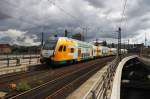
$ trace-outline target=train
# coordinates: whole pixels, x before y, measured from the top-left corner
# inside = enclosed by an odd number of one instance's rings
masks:
[[[75,63],[86,60],[94,59],[96,58],[108,56],[112,55],[116,55],[117,53],[117,49],[115,48],[109,48],[105,46],[95,46],[94,44],[82,41],[81,41],[66,37],[50,37],[44,44],[41,50],[40,61],[42,63],[58,65],[64,64]],[[127,50],[125,49],[121,49],[121,54],[126,53],[127,53]]]

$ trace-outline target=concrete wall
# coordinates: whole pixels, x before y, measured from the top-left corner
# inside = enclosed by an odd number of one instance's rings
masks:
[[[128,61],[139,56],[135,55],[132,55],[134,56],[129,56],[123,59],[122,60],[119,64],[116,70],[115,77],[114,78],[112,90],[111,97],[110,99],[120,99],[120,93],[121,81],[122,71],[123,67],[127,61]]]

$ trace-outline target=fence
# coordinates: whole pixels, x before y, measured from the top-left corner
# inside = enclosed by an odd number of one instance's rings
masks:
[[[18,55],[14,54],[6,54],[8,55],[4,54],[6,55],[0,55],[0,68],[5,67],[15,66],[26,65],[39,64],[39,60],[40,56],[39,54],[21,54],[23,55],[16,54]]]
[[[113,77],[115,73],[115,71],[117,67],[118,62],[119,62],[118,58],[115,58],[117,59],[113,59],[115,60],[109,64],[106,70],[102,76],[102,77],[99,78],[94,84],[89,91],[83,98],[84,99],[108,99],[110,98],[111,90],[111,86],[113,79]]]

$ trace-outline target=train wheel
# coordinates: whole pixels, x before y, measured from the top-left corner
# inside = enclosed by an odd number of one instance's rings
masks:
[[[44,63],[43,59],[40,59],[40,63],[44,64]]]

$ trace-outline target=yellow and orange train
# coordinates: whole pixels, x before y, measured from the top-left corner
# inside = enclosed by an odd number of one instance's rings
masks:
[[[95,58],[100,57],[108,56],[112,55],[116,55],[117,51],[115,48],[110,48],[103,46],[96,46],[92,44],[85,42],[69,38],[65,37],[52,37],[48,40],[46,41],[41,51],[41,57],[40,59],[41,63],[45,63],[58,64],[65,64],[70,63],[77,62],[81,61]],[[126,53],[127,53],[127,50],[124,49],[123,51]]]

